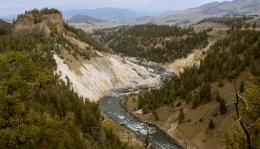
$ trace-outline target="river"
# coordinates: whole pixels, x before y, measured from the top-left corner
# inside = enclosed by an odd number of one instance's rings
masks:
[[[127,111],[120,103],[121,99],[125,96],[126,96],[130,93],[137,93],[140,91],[137,89],[133,90],[127,89],[123,89],[125,90],[121,90],[111,91],[109,95],[104,97],[99,100],[99,104],[101,111],[109,117],[111,118],[118,124],[124,125],[126,127],[138,136],[138,138],[145,142],[146,141],[147,141],[151,144],[151,148],[156,149],[180,149],[182,148],[178,145],[176,143],[170,136],[163,131],[160,130],[156,127],[150,124],[143,122],[136,118]],[[159,68],[152,68],[155,70],[157,74],[161,75],[162,79],[163,80],[167,79],[172,75],[163,69],[158,67]]]

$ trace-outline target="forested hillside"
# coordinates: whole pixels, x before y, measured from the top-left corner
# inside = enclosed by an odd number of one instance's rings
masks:
[[[240,92],[243,93],[246,87],[246,93],[245,95],[248,100],[247,105],[250,110],[246,109],[244,104],[241,104],[242,113],[250,132],[252,143],[255,147],[259,145],[259,109],[259,105],[258,90],[260,71],[260,50],[260,32],[255,29],[253,24],[253,28],[247,29],[233,29],[227,30],[227,37],[215,43],[206,54],[205,59],[200,62],[200,66],[194,66],[190,68],[186,68],[179,76],[174,76],[172,80],[166,81],[164,86],[162,88],[144,92],[138,96],[138,109],[142,109],[144,113],[153,113],[157,119],[160,119],[156,113],[157,109],[164,106],[171,105],[177,108],[181,106],[181,103],[191,104],[191,108],[198,108],[198,107],[214,100],[219,101],[220,114],[225,114],[227,110],[225,100],[217,93],[211,91],[213,82],[218,82],[219,89],[226,84],[222,81],[227,79],[230,83],[242,73],[249,73],[252,79],[245,88],[244,81],[240,82]],[[243,134],[243,131],[237,131],[227,144],[231,148],[246,148],[246,140]],[[181,123],[184,118],[184,114],[182,109],[178,118]],[[209,129],[214,129],[214,124],[212,119],[209,124]],[[176,101],[181,101],[176,105]],[[202,122],[203,118],[199,121]]]
[[[58,10],[52,9],[44,9],[40,11],[36,10],[30,11],[20,15],[14,24],[0,23],[0,120],[0,148],[6,149],[13,148],[89,148],[112,149],[127,148],[126,144],[122,144],[110,128],[106,128],[101,124],[102,118],[97,104],[81,98],[71,89],[70,83],[66,84],[60,80],[58,76],[53,73],[56,69],[56,65],[53,57],[53,53],[58,53],[65,48],[76,55],[85,55],[87,59],[90,55],[85,53],[93,49],[101,47],[95,40],[81,33],[77,30],[67,30],[68,27],[64,27],[64,23]],[[65,34],[68,34],[84,41],[93,46],[89,47],[86,51],[78,51],[76,45],[67,41]]]
[[[253,16],[249,16],[243,15],[245,16],[222,16],[206,18],[201,21],[200,21],[196,24],[199,24],[205,22],[209,22],[223,24],[233,28],[235,27],[240,28],[244,26],[246,26],[248,28],[250,25],[251,24],[246,22],[253,19],[258,16],[251,15]]]
[[[196,33],[192,27],[184,28],[175,26],[159,25],[161,26],[147,24],[149,25],[138,25],[131,27],[123,27],[105,30],[101,31],[97,31],[95,34],[102,37],[99,37],[103,43],[107,43],[109,48],[110,48],[115,52],[120,53],[127,56],[135,57],[144,58],[150,61],[159,62],[170,62],[178,58],[185,57],[194,49],[199,48],[205,47],[208,42],[208,37],[207,32],[212,29],[207,29]]]

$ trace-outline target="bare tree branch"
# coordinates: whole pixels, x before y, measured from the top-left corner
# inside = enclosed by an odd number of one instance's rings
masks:
[[[252,149],[252,145],[250,136],[249,132],[245,126],[239,112],[239,103],[240,99],[239,101],[239,96],[236,85],[236,81],[234,79],[234,83],[236,95],[236,103],[234,103],[236,110],[237,120],[245,134],[247,139],[247,145],[248,149]]]
[[[239,98],[242,99],[242,102],[243,100],[246,105],[246,109],[249,110],[248,103],[244,97],[238,93]]]
[[[249,126],[246,128],[251,128],[253,126],[257,123],[258,119]]]

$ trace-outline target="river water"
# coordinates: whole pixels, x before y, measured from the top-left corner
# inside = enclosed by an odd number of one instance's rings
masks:
[[[99,106],[102,112],[112,119],[117,123],[122,125],[122,124],[138,136],[138,138],[142,140],[143,141],[147,141],[151,144],[151,148],[156,149],[181,149],[181,147],[177,145],[175,141],[168,135],[154,126],[141,121],[133,116],[128,111],[124,109],[120,103],[121,99],[125,96],[127,96],[130,92],[130,88],[129,90],[125,89],[126,90],[121,90],[113,91],[107,96],[104,97],[99,100]],[[157,74],[161,75],[162,79],[162,80],[167,79],[172,75],[163,69],[158,67],[159,68],[153,68]],[[138,89],[134,90],[131,90],[131,93],[138,93]]]

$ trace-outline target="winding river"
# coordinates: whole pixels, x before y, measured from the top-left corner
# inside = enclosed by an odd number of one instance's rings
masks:
[[[122,124],[138,136],[138,138],[142,140],[147,142],[148,141],[153,149],[180,149],[182,148],[178,145],[176,143],[172,138],[163,131],[159,130],[158,128],[153,125],[143,122],[136,118],[125,109],[124,108],[120,103],[121,99],[131,93],[138,93],[139,89],[129,91],[131,90],[123,89],[125,90],[120,90],[112,91],[109,95],[104,97],[99,100],[99,104],[101,111],[109,117],[111,118],[117,123],[122,125]],[[154,67],[153,69],[155,70],[157,74],[161,75],[162,79],[162,80],[167,79],[172,75],[170,74],[163,69],[158,67]]]

